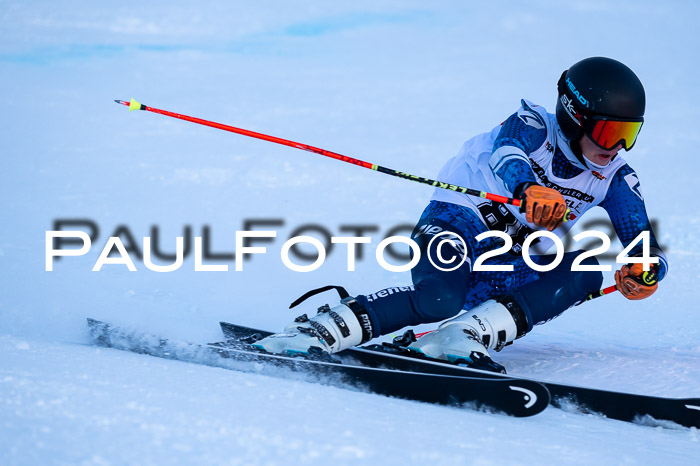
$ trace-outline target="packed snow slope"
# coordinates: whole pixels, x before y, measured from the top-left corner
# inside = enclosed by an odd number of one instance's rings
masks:
[[[689,464],[700,456],[698,430],[651,423],[630,424],[553,409],[527,419],[429,405],[305,383],[151,358],[91,346],[84,327],[88,316],[198,343],[220,339],[220,319],[275,331],[296,315],[287,304],[310,288],[339,283],[355,294],[409,284],[410,274],[385,271],[373,257],[377,244],[391,231],[406,235],[431,196],[432,189],[305,152],[115,105],[113,99],[135,99],[147,105],[295,140],[417,175],[433,177],[467,138],[498,125],[526,98],[554,110],[557,79],[564,68],[594,54],[620,59],[636,71],[648,90],[646,122],[634,151],[623,155],[640,176],[648,210],[670,259],[670,273],[652,298],[635,303],[613,294],[571,310],[496,355],[512,374],[616,390],[675,397],[700,396],[700,348],[698,306],[699,215],[697,204],[700,95],[696,91],[699,4],[690,1],[442,2],[437,6],[415,1],[290,2],[138,2],[129,0],[107,5],[81,1],[0,2],[0,87],[3,91],[0,236],[0,464]],[[350,272],[345,249],[336,244],[321,268],[305,273],[288,270],[279,256],[284,241],[297,234],[351,236],[360,226],[372,240]],[[59,227],[93,233],[91,251],[80,257],[62,257],[46,272],[45,232]],[[178,235],[192,240],[180,270],[162,273],[149,270],[133,251],[149,236],[161,252],[173,255]],[[232,259],[238,230],[275,230],[276,238],[251,244],[268,250],[238,263]],[[109,236],[116,234],[129,246],[136,271],[112,263],[92,271]],[[194,237],[208,236],[206,265],[228,265],[226,272],[195,272]],[[602,211],[578,223],[583,229],[606,229]],[[319,296],[303,313],[326,301]],[[156,265],[167,265],[173,260],[154,258]]]

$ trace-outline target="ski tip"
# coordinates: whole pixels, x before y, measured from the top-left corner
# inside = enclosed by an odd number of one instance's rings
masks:
[[[87,323],[89,327],[94,327],[102,325],[107,325],[105,322],[88,317],[87,319]]]

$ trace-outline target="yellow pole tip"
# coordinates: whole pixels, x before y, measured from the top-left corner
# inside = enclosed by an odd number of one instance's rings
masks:
[[[142,105],[134,99],[132,98],[130,102],[129,109],[129,111],[136,110],[140,110]]]

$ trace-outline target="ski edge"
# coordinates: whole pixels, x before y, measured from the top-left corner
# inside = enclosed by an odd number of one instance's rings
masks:
[[[426,369],[447,371],[456,376],[473,377],[480,377],[492,379],[508,379],[529,380],[544,385],[550,391],[550,405],[562,409],[571,409],[586,414],[599,414],[607,418],[627,422],[635,422],[647,416],[662,422],[670,421],[684,427],[700,427],[700,398],[676,398],[637,394],[557,383],[464,367],[435,360],[421,359],[369,349],[365,347],[356,347],[345,351],[350,356],[367,355],[399,360],[409,360],[425,366]],[[220,326],[222,331],[227,338],[234,329],[243,329],[240,336],[254,332],[266,337],[270,332],[221,321]],[[621,410],[618,404],[626,398],[643,401],[645,406],[638,408],[636,414],[631,409]],[[609,401],[605,404],[597,398],[604,398]],[[608,405],[609,409],[604,409],[602,405]]]
[[[345,388],[356,388],[380,395],[434,404],[461,407],[476,407],[477,411],[498,412],[515,417],[528,417],[541,413],[550,403],[550,394],[545,386],[532,381],[511,379],[489,380],[479,377],[464,378],[446,374],[428,374],[420,372],[410,372],[364,366],[341,364],[326,361],[302,359],[250,350],[237,349],[164,338],[128,327],[123,327],[99,320],[87,318],[88,328],[95,343],[104,347],[162,358],[244,372],[257,372],[215,363],[208,359],[204,361],[193,360],[190,354],[195,353],[209,357],[216,355],[223,358],[233,357],[232,361],[250,363],[276,361],[287,365],[286,369],[296,372],[295,366],[336,369],[339,376],[359,376],[359,381],[335,384],[318,377],[321,371],[310,371],[301,379],[308,382]],[[485,391],[486,396],[458,396],[457,392],[442,391],[442,395],[438,397],[425,396],[427,382],[466,389],[472,386]],[[373,387],[369,380],[374,377],[381,379],[391,378],[405,383],[397,383],[398,388],[395,393],[381,387],[391,386],[385,381],[378,383],[379,389]],[[422,397],[413,397],[407,387],[416,381],[424,385]],[[186,357],[178,356],[177,350],[187,346]],[[493,393],[508,395],[507,399],[499,401]],[[143,345],[144,341],[156,342],[151,346]],[[278,376],[271,373],[260,372],[261,375]],[[485,387],[484,382],[490,382]]]

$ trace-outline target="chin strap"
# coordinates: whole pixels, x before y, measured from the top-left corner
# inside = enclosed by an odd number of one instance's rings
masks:
[[[585,157],[584,157],[578,140],[569,140],[569,146],[579,162],[585,167],[590,169],[589,163]]]

